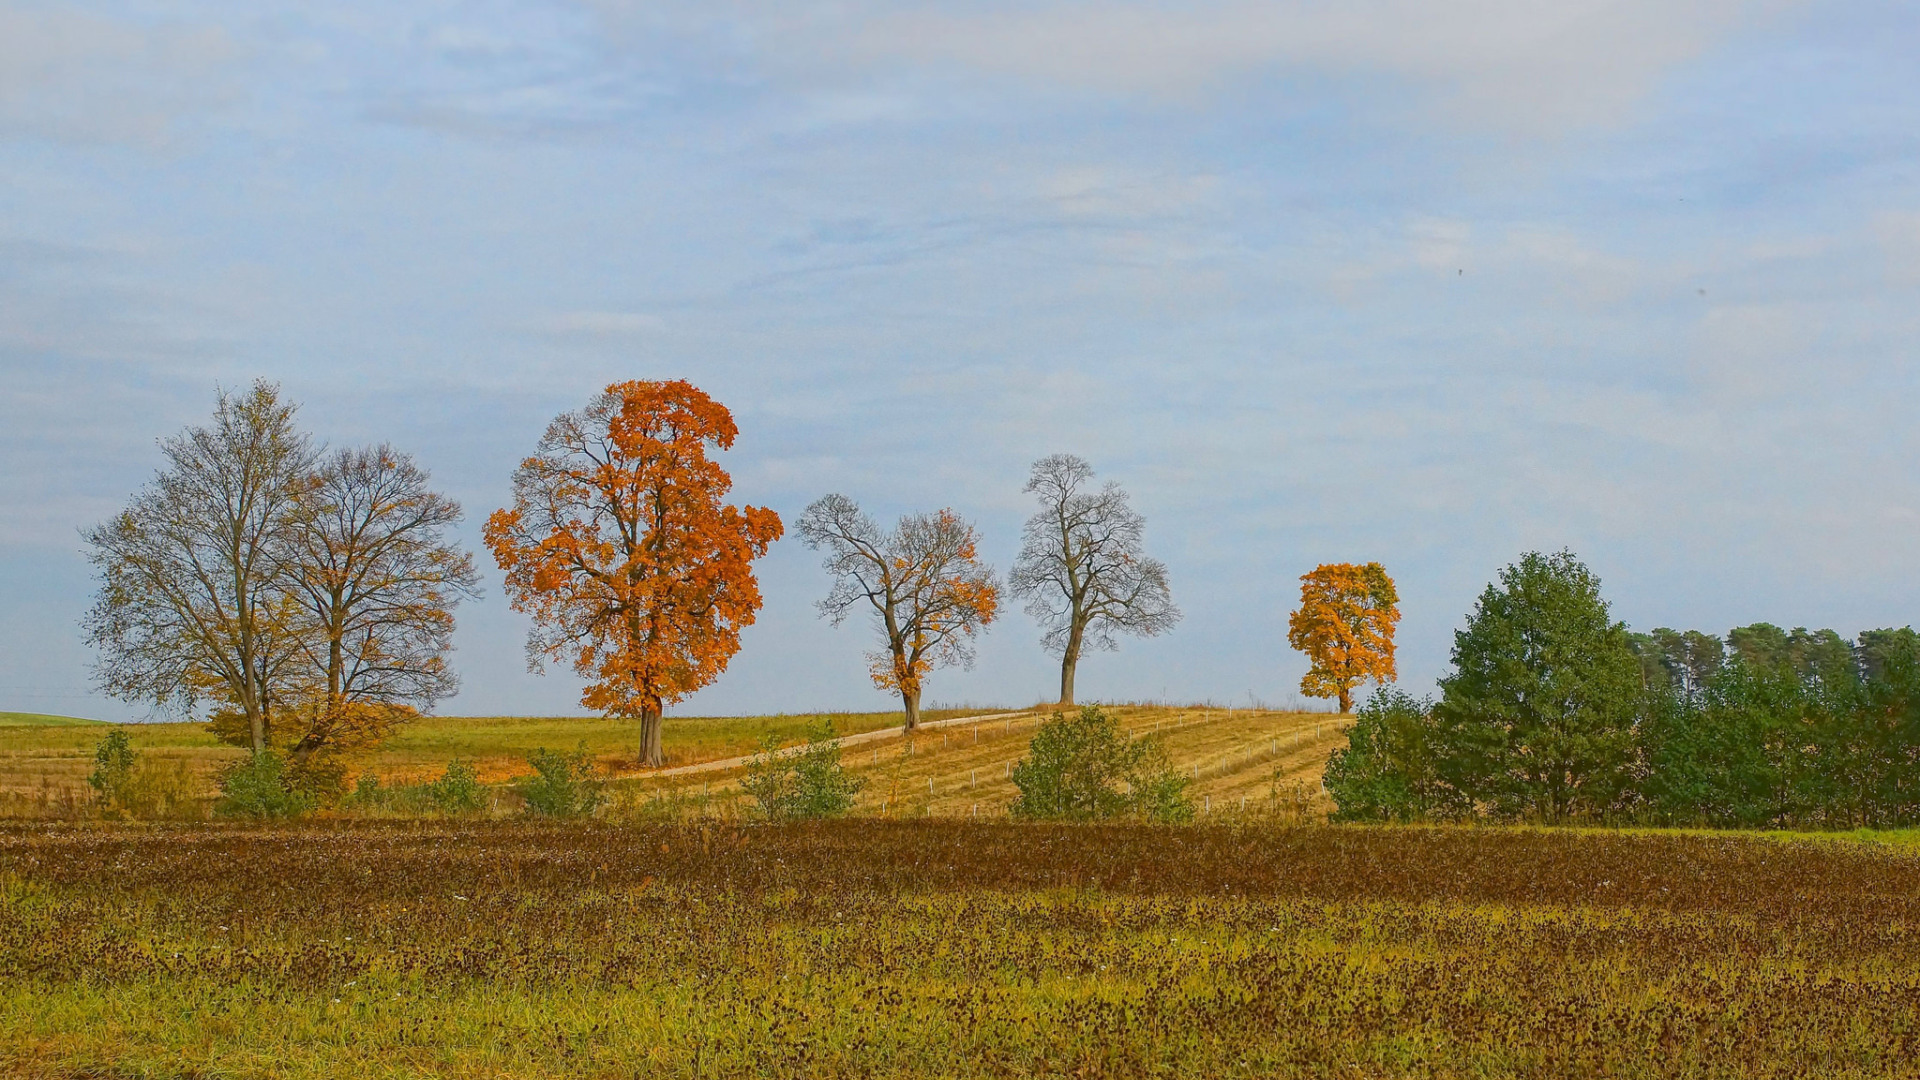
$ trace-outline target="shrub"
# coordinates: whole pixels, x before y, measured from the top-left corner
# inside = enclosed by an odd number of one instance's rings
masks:
[[[756,800],[760,814],[773,821],[839,817],[851,809],[864,781],[846,774],[830,721],[823,719],[809,728],[806,746],[782,752],[770,736],[749,764],[741,787]]]
[[[314,810],[318,800],[312,793],[295,789],[288,783],[286,759],[271,751],[261,751],[227,769],[220,781],[221,797],[215,804],[215,813],[222,816],[267,819],[295,817]]]
[[[88,782],[95,790],[102,809],[111,812],[124,812],[130,809],[127,805],[138,755],[132,748],[128,734],[123,728],[115,727],[108,731],[97,747],[94,757],[96,767],[88,778]]]
[[[1449,816],[1458,801],[1435,779],[1432,704],[1397,690],[1383,689],[1375,692],[1356,714],[1356,721],[1348,732],[1348,745],[1331,753],[1322,780],[1336,805],[1334,821],[1413,821],[1435,816]]]
[[[382,786],[377,776],[368,773],[359,777],[353,790],[345,796],[341,805],[354,810],[381,810],[405,813],[471,814],[486,811],[491,804],[491,789],[478,781],[474,765],[457,759],[449,763],[441,778],[430,782]]]
[[[1088,821],[1133,816],[1160,822],[1191,821],[1195,808],[1186,793],[1188,780],[1171,770],[1156,739],[1129,739],[1116,722],[1096,706],[1086,706],[1075,716],[1056,715],[1041,726],[1030,744],[1028,755],[1013,768],[1013,780],[1020,793],[1009,809],[1016,819]]]
[[[324,749],[302,756],[288,756],[281,782],[289,789],[311,796],[316,803],[332,803],[344,794],[347,771],[346,766],[334,753]]]
[[[427,785],[428,798],[435,809],[451,814],[480,812],[488,808],[492,798],[489,789],[477,780],[477,772],[472,763],[456,760],[450,762],[441,778]]]
[[[143,757],[131,747],[129,734],[117,726],[108,732],[95,750],[96,769],[88,776],[88,783],[95,789],[100,809],[104,812],[138,818],[158,818],[197,815],[200,802],[199,782],[183,762],[176,761],[161,763]]]
[[[520,783],[517,788],[529,812],[539,816],[565,819],[590,815],[605,802],[603,784],[583,744],[572,755],[541,748],[526,759],[536,772],[535,776]]]

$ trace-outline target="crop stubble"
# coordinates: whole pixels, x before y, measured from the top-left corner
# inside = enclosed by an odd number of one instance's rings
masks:
[[[338,823],[287,828],[12,826],[0,831],[0,1067],[25,1075],[694,1075],[1909,1076],[1920,1044],[1920,859],[1909,851],[1836,841],[1781,842],[1748,837],[1438,828],[1046,826],[864,820],[790,827]]]

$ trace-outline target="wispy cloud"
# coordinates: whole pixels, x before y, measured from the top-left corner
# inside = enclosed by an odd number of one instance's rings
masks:
[[[1057,0],[1035,4],[884,3],[703,3],[696,9],[632,0],[584,0],[630,42],[693,40],[778,76],[831,83],[858,69],[1000,76],[1077,90],[1178,100],[1204,99],[1258,78],[1356,76],[1400,83],[1417,112],[1476,127],[1542,132],[1566,125],[1619,122],[1676,66],[1794,2],[1790,0],[1472,0],[1444,4],[1421,0],[1294,1],[1281,3],[1228,0],[1183,4]]]
[[[622,340],[655,334],[666,326],[665,319],[653,314],[636,312],[586,310],[561,312],[533,321],[530,325],[535,332],[552,338],[595,341]]]
[[[172,139],[178,117],[226,101],[236,92],[229,68],[240,52],[233,38],[219,25],[145,24],[59,8],[0,0],[0,132],[76,142],[131,142],[155,147]]]

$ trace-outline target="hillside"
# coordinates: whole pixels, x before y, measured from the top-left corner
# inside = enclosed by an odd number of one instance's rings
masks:
[[[102,722],[89,719],[59,715],[19,712],[0,712],[0,727],[58,727],[98,725]]]
[[[635,762],[637,725],[595,718],[426,717],[406,726],[377,751],[349,760],[349,776],[371,773],[387,783],[435,778],[454,759],[472,762],[485,782],[500,784],[529,773],[526,754],[543,747],[568,750],[582,745],[614,782],[615,795],[628,803],[663,799],[724,813],[739,797],[739,768],[656,778]],[[1327,754],[1344,736],[1328,714],[1126,705],[1111,710],[1131,731],[1160,735],[1173,764],[1195,778],[1192,789],[1204,812],[1270,804],[1277,794],[1322,805],[1318,782]],[[858,805],[861,813],[948,816],[999,814],[1014,795],[1007,771],[1022,756],[1042,713],[1030,712],[994,721],[960,721],[975,710],[940,710],[925,714],[932,723],[910,741],[894,733],[847,749],[846,765],[867,782]],[[30,812],[25,803],[83,798],[102,726],[88,720],[61,724],[0,726],[0,808],[15,814]],[[751,754],[769,736],[784,745],[797,743],[820,713],[753,717],[669,718],[664,735],[670,768]],[[218,743],[196,722],[129,725],[134,748],[156,762],[179,763],[210,785],[217,770],[241,752]],[[900,724],[899,713],[827,714],[838,734],[886,732]]]

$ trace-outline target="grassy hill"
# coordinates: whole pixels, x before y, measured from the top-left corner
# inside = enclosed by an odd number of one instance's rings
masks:
[[[0,727],[56,727],[98,725],[102,722],[83,718],[46,714],[18,712],[0,712]]]
[[[655,777],[637,763],[638,724],[597,718],[427,717],[405,726],[376,751],[349,760],[349,776],[371,773],[386,783],[431,779],[457,758],[474,764],[483,782],[501,784],[531,773],[525,756],[539,747],[570,750],[583,745],[614,782],[615,794],[629,804],[660,799],[715,812],[740,811],[739,770],[668,778]],[[1327,714],[1124,705],[1111,709],[1131,731],[1160,735],[1174,764],[1191,775],[1203,812],[1269,805],[1276,798],[1319,801],[1319,774],[1328,753],[1345,735]],[[1007,771],[1024,753],[1041,713],[922,732],[912,740],[894,736],[848,749],[846,765],[867,782],[857,809],[863,814],[951,817],[1001,814],[1014,793]],[[30,804],[89,796],[85,780],[104,726],[88,720],[60,724],[0,725],[0,813],[30,813]],[[809,726],[825,715],[840,735],[896,729],[901,714],[882,712],[741,717],[668,718],[663,737],[669,767],[720,760],[751,753],[768,737],[784,745],[802,741]],[[178,763],[207,783],[242,751],[218,743],[197,723],[128,724],[134,748],[156,764]],[[925,718],[936,720],[994,710],[930,710]]]

